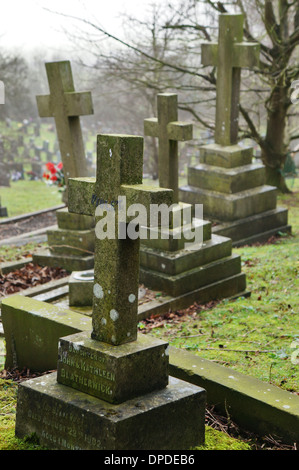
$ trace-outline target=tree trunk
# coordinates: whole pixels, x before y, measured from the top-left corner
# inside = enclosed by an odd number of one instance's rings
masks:
[[[291,193],[286,184],[285,179],[282,173],[287,155],[287,149],[284,141],[288,104],[287,90],[283,83],[283,78],[281,78],[279,82],[275,87],[267,104],[268,112],[267,129],[262,150],[262,158],[263,162],[266,167],[266,183],[277,187],[282,193]]]

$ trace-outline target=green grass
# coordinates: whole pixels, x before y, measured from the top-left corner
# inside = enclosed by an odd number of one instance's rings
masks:
[[[12,217],[48,208],[62,204],[62,199],[61,194],[56,186],[48,186],[44,181],[35,181],[21,180],[16,182],[12,182],[10,187],[0,187],[1,205],[7,208],[8,213],[8,217]]]

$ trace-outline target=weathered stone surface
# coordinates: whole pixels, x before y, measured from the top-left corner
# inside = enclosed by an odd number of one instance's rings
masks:
[[[69,282],[69,307],[76,306],[78,307],[83,306],[91,306],[93,301],[94,271],[92,270],[85,271],[76,271],[72,272]],[[93,279],[89,280],[91,276]]]
[[[244,219],[237,220],[232,222],[215,225],[212,230],[214,234],[218,234],[233,239],[233,246],[243,245],[251,242],[252,243],[259,241],[266,241],[272,235],[279,232],[286,233],[290,233],[291,228],[288,224],[288,211],[286,208],[278,207],[275,209],[258,214],[252,216]]]
[[[181,141],[191,140],[193,136],[193,127],[191,123],[178,122],[178,112],[177,95],[169,93],[162,93],[157,95],[157,110],[158,118],[150,118],[144,120],[144,134],[150,136],[157,137],[159,141],[158,174],[160,186],[173,190],[173,201],[178,203],[178,142]]]
[[[299,397],[278,387],[226,367],[183,350],[170,347],[170,374],[199,386],[204,386],[207,391],[208,404],[215,406],[218,411],[229,415],[232,420],[245,429],[251,430],[261,436],[270,435],[275,438],[291,445],[299,441]]]
[[[240,273],[241,269],[241,264],[240,257],[234,254],[203,266],[199,266],[190,270],[174,275],[168,275],[161,272],[151,270],[142,266],[140,268],[140,281],[153,290],[159,290],[175,297],[188,292],[191,292],[203,286],[212,284],[222,279],[231,277]]]
[[[41,371],[52,370],[57,367],[57,344],[60,337],[83,331],[91,328],[91,318],[70,310],[59,308],[57,306],[19,295],[15,295],[3,300],[1,306],[1,313],[6,343],[6,367],[9,368],[19,367],[21,369],[25,367],[29,367],[31,371]]]
[[[94,229],[95,222],[93,217],[82,215],[72,213],[68,212],[68,208],[64,208],[56,211],[57,222],[60,229],[69,230],[79,230],[77,231],[86,230],[90,230]]]
[[[220,221],[232,221],[252,216],[252,215],[270,210],[275,209],[277,198],[277,188],[266,185],[250,189],[233,194],[228,194],[223,199],[223,193],[216,191],[204,190],[197,187],[186,186],[182,186],[179,191],[181,199],[190,204],[203,204],[205,217]]]
[[[200,162],[205,164],[210,165],[226,168],[234,168],[240,166],[247,165],[252,163],[253,151],[253,147],[242,147],[239,145],[233,145],[223,146],[215,143],[206,145],[200,147]]]
[[[231,255],[232,245],[230,238],[214,235],[212,239],[207,240],[200,249],[187,251],[182,249],[175,252],[168,252],[162,251],[153,247],[149,247],[141,246],[140,253],[140,266],[169,275],[174,275],[188,271],[194,268],[200,267],[203,269],[208,263],[222,259]]]
[[[26,381],[19,385],[16,421],[16,436],[22,438],[33,433],[37,435],[41,445],[49,449],[80,450],[187,450],[204,442],[204,420],[206,397],[206,392],[201,388],[171,377],[168,386],[162,390],[152,392],[118,405],[114,405],[56,382],[56,372],[36,379]]]
[[[62,267],[69,272],[77,271],[81,271],[91,269],[94,267],[94,255],[84,256],[67,255],[63,254],[55,255],[51,253],[49,249],[45,249],[36,252],[33,256],[33,262],[41,266]]]
[[[93,256],[94,252],[95,244],[95,235],[94,230],[82,230],[78,232],[77,230],[68,230],[60,228],[56,230],[48,230],[47,234],[48,238],[48,243],[51,254],[59,254],[63,256],[78,256],[80,257]]]
[[[193,186],[198,186],[199,188],[213,191],[216,187],[218,192],[228,194],[232,194],[259,186],[265,185],[265,167],[261,164],[256,163],[254,164],[246,165],[235,168],[229,169],[202,164],[199,164],[193,167],[189,167],[188,174],[188,185]]]
[[[168,343],[140,334],[135,341],[121,345],[117,347],[91,339],[90,332],[84,332],[59,339],[57,381],[60,383],[102,399],[111,403],[118,404],[147,392],[162,389],[168,385]]]

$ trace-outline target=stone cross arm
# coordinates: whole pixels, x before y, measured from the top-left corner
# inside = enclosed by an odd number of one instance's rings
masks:
[[[252,68],[259,65],[260,46],[258,43],[248,42],[242,42],[238,43],[234,43],[232,46],[232,66],[236,68]],[[201,48],[202,54],[201,61],[204,66],[215,66],[215,67],[219,65],[218,56],[218,43],[212,42],[205,42],[207,43],[202,43]]]
[[[86,178],[69,178],[69,201],[68,208],[69,212],[93,216],[95,215],[96,207],[100,204],[108,204],[117,210],[118,201],[106,201],[97,191],[96,179],[94,178],[84,177]],[[133,204],[140,204],[144,206],[149,216],[150,214],[150,206],[153,204],[166,204],[170,206],[173,202],[173,190],[156,187],[143,184],[129,185],[124,184],[120,186],[119,196],[126,196],[126,206],[127,208]],[[127,223],[131,220],[127,215]]]
[[[167,124],[167,136],[169,140],[180,141],[185,141],[192,140],[193,136],[193,126],[191,123],[187,123],[180,121],[174,121]],[[148,118],[144,120],[144,135],[154,137],[159,137],[159,124],[157,118]]]
[[[88,91],[84,92],[67,92],[64,94],[65,108],[65,115],[68,117],[80,116],[93,114],[93,108],[91,92]],[[39,95],[36,97],[39,115],[41,117],[55,117],[56,113],[56,103],[50,95]]]

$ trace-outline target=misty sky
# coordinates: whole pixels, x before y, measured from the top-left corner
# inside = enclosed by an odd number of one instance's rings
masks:
[[[66,42],[65,36],[62,32],[62,27],[71,29],[76,27],[77,22],[49,12],[43,8],[47,8],[60,13],[82,17],[88,19],[96,20],[97,24],[106,29],[113,34],[119,33],[120,21],[118,17],[122,12],[132,13],[140,19],[145,13],[145,6],[152,2],[148,0],[45,0],[15,0],[8,2],[2,2],[1,8],[0,21],[1,28],[0,37],[0,47],[12,49],[25,52],[34,48],[54,48],[63,47]],[[161,3],[166,3],[168,0],[157,0]]]

